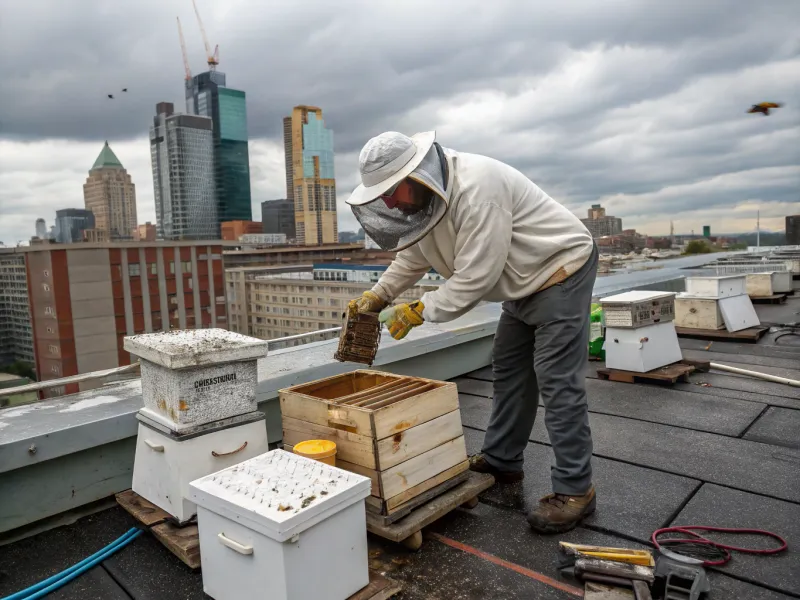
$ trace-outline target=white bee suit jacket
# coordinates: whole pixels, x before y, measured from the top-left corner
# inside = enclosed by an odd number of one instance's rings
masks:
[[[446,322],[463,315],[482,301],[505,301],[521,299],[562,281],[582,267],[593,252],[592,236],[579,219],[517,170],[499,161],[483,156],[444,149],[448,170],[448,180],[444,199],[449,207],[439,223],[415,244],[400,252],[372,290],[389,302],[414,285],[432,268],[448,280],[436,290],[424,294],[421,299],[424,305],[423,319],[432,322]]]

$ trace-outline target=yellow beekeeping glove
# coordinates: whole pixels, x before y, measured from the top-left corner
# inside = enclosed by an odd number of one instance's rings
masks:
[[[388,303],[375,293],[371,291],[365,291],[362,296],[349,302],[349,307],[354,305],[359,313],[372,312],[380,312]]]
[[[399,340],[405,337],[413,327],[423,324],[424,320],[422,316],[424,306],[421,301],[417,301],[410,304],[406,303],[388,307],[381,311],[379,315],[379,321],[385,324],[390,333],[394,339]]]

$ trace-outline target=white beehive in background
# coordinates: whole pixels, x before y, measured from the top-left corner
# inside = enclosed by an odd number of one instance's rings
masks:
[[[747,291],[747,279],[750,275],[743,274],[732,276],[706,277],[686,277],[686,293],[680,295],[680,303],[685,306],[681,308],[682,314],[687,302],[697,298],[714,300],[717,304],[722,318],[728,331],[735,332],[759,325],[760,323]],[[711,322],[710,315],[706,315],[705,323]],[[679,319],[678,326],[690,326],[681,324],[686,321]],[[694,308],[696,311],[700,309],[699,304],[689,308]],[[711,330],[717,327],[703,327]]]
[[[777,271],[775,272],[755,273],[747,274],[746,277],[747,294],[752,297],[766,297],[782,293],[787,293],[792,291],[792,282],[791,273],[784,271]]]
[[[773,292],[778,294],[785,293],[791,293],[793,289],[792,273],[788,271],[775,271],[771,273],[772,279],[772,284]]]
[[[606,365],[609,368],[644,373],[682,360],[682,353],[673,321],[635,328],[607,328],[604,347],[606,354]]]
[[[696,329],[718,330],[726,326],[720,309],[719,302],[716,298],[708,298],[696,297],[681,293],[675,298],[675,326]]]
[[[606,327],[638,327],[661,322],[672,321],[674,317],[674,305],[675,293],[654,291],[635,290],[600,299]]]
[[[174,330],[173,331],[125,337],[124,349],[140,358],[142,376],[143,414],[177,432],[188,431],[197,426],[256,410],[255,390],[257,379],[257,359],[266,356],[268,342],[221,329]]]
[[[631,291],[601,299],[606,327],[604,347],[606,355],[606,364],[608,368],[642,373],[668,365],[681,360],[682,354],[673,320],[675,312],[675,293],[659,291]]]
[[[690,277],[686,277],[686,293],[691,296],[711,298],[724,298],[742,295],[746,295],[746,274],[739,275]]]
[[[773,288],[772,273],[750,273],[746,275],[746,290],[748,295],[752,297],[768,297],[774,294]]]
[[[280,450],[274,450],[190,483],[191,500],[198,505],[198,520],[204,591],[215,600],[344,600],[369,583],[365,506],[364,500],[370,493],[371,482],[368,478]]]

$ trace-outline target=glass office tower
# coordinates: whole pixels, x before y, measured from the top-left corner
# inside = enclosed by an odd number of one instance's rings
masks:
[[[245,92],[227,88],[225,74],[218,71],[208,71],[195,76],[186,83],[187,113],[212,118],[213,128],[216,193],[220,221],[243,220],[252,220],[248,141]]]

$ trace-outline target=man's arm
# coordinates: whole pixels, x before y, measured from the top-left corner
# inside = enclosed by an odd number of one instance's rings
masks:
[[[394,260],[371,290],[389,304],[402,293],[417,283],[431,268],[430,264],[425,260],[416,244],[397,254]]]
[[[424,294],[421,299],[424,306],[423,317],[428,322],[447,322],[464,314],[474,307],[494,288],[506,265],[512,237],[512,213],[491,199],[470,203],[466,208],[468,213],[456,236],[456,254],[454,262],[454,274],[437,290]]]

